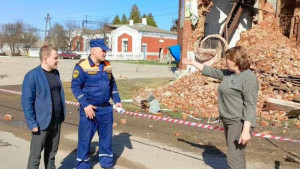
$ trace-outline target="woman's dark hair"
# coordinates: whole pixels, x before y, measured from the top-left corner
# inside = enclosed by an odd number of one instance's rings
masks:
[[[238,46],[227,50],[225,53],[226,59],[228,59],[234,62],[241,72],[250,68],[250,61],[249,56],[248,56],[246,51],[240,46]]]

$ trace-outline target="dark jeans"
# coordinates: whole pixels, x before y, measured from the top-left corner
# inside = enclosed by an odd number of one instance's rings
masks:
[[[241,120],[238,120],[222,119],[223,125],[224,123],[224,128],[225,136],[228,148],[227,159],[228,164],[230,169],[246,169],[246,165],[245,152],[246,145],[238,144],[238,140],[241,133],[243,129],[243,124],[245,123]],[[252,132],[253,131],[253,127],[249,130]]]
[[[32,133],[32,136],[30,150],[30,156],[29,156],[27,168],[30,169],[39,169],[39,166],[41,157],[41,153],[44,149],[44,159],[45,169],[55,169],[55,156],[57,152],[59,143],[60,135],[61,124],[61,120],[57,119],[53,120],[52,119],[47,129],[36,133]]]

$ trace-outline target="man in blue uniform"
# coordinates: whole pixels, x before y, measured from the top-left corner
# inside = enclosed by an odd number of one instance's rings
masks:
[[[82,60],[75,66],[72,79],[72,92],[80,104],[79,112],[80,116],[78,135],[77,164],[76,169],[90,169],[89,154],[89,150],[92,139],[96,131],[98,131],[99,137],[99,161],[102,168],[113,168],[113,154],[111,146],[112,136],[113,112],[113,108],[109,101],[112,98],[117,107],[122,107],[121,101],[119,95],[116,82],[112,74],[111,66],[109,62],[105,60],[106,51],[111,50],[105,44],[103,39],[90,40],[90,56],[86,59]]]

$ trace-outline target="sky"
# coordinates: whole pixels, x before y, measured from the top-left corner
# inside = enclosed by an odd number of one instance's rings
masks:
[[[124,12],[128,19],[129,18],[131,9],[134,3],[137,5],[141,13],[141,17],[144,13],[148,14],[151,11],[159,28],[169,30],[172,24],[172,21],[178,18],[178,12],[179,0],[46,0],[0,0],[1,7],[0,14],[0,24],[12,23],[19,20],[23,21],[25,23],[40,29],[40,34],[42,35],[46,25],[45,18],[48,12],[50,14],[52,27],[56,23],[64,24],[69,21],[75,22],[81,26],[84,19],[86,18],[90,21],[103,21],[108,19],[110,23],[117,14],[121,18]],[[90,25],[91,28],[96,26],[94,25]]]

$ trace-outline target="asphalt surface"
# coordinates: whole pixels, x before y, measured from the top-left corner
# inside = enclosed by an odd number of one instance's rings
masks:
[[[39,58],[2,57],[0,57],[0,86],[9,85],[13,85],[22,84],[23,79],[26,73],[40,64]],[[136,64],[131,64],[119,62],[111,62],[114,77],[117,79],[122,79],[127,78],[127,79],[150,78],[170,78],[174,77],[173,73],[167,65],[138,65],[138,69]],[[65,82],[71,81],[71,79],[74,67],[79,60],[63,59],[59,59],[58,68],[60,72],[61,80]]]

